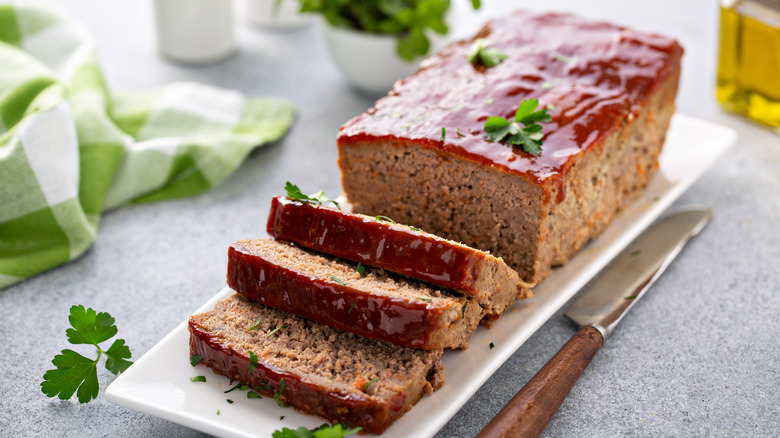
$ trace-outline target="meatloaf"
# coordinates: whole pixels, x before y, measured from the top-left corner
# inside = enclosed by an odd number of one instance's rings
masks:
[[[268,233],[277,239],[294,242],[307,248],[363,264],[388,270],[477,298],[490,315],[500,315],[517,297],[524,298],[532,295],[528,284],[522,282],[516,272],[499,259],[486,252],[474,249],[459,243],[444,239],[411,226],[398,224],[387,218],[365,216],[326,206],[293,200],[285,197],[275,197],[272,201],[267,228]]]
[[[524,280],[535,284],[548,274],[552,266],[563,264],[610,223],[615,215],[637,197],[658,168],[658,160],[673,111],[683,50],[675,39],[601,22],[588,21],[569,14],[517,12],[486,24],[474,38],[454,43],[422,63],[419,72],[396,83],[392,91],[366,112],[347,122],[339,131],[338,146],[343,189],[355,212],[391,217],[502,257]],[[512,119],[522,100],[534,98],[550,111],[551,122],[543,124],[542,152],[535,156],[505,142],[491,142],[486,136],[483,125],[490,115]],[[483,38],[489,47],[505,52],[507,59],[492,68],[473,64],[466,58],[476,38]]]
[[[335,328],[404,346],[424,349],[467,348],[469,339],[487,312],[474,299],[391,274],[379,269],[366,268],[361,275],[354,263],[306,250],[294,244],[267,239],[254,239],[235,242],[229,249],[227,283],[235,291],[259,302]]]
[[[239,295],[233,295],[208,312],[191,316],[189,320],[190,355],[202,357],[201,363],[218,373],[247,384],[264,395],[277,398],[279,403],[287,403],[305,412],[318,415],[329,421],[362,427],[364,431],[380,434],[423,396],[444,384],[441,350],[417,350],[375,341],[309,321],[259,304]]]

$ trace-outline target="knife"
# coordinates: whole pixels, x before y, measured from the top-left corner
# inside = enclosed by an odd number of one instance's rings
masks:
[[[644,232],[635,240],[593,281],[567,309],[564,314],[581,327],[573,336],[510,401],[482,431],[477,438],[508,437],[536,437],[540,435],[578,379],[620,320],[646,292],[690,240],[702,230],[712,217],[711,208],[697,207],[674,213],[662,219]]]

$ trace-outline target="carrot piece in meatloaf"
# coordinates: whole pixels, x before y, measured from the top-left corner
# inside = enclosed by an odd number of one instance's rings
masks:
[[[190,356],[202,356],[201,362],[215,372],[248,384],[254,389],[269,397],[275,397],[305,412],[318,415],[329,421],[362,427],[364,431],[379,434],[413,406],[426,392],[430,393],[444,384],[444,371],[441,361],[442,350],[418,350],[370,340],[350,333],[338,330],[259,304],[239,295],[235,295],[218,303],[213,310],[189,317]],[[250,352],[257,357],[256,362],[250,357]]]
[[[346,123],[339,132],[338,147],[343,190],[356,213],[383,215],[499,256],[527,282],[538,283],[556,265],[563,264],[610,223],[613,217],[637,197],[658,168],[658,160],[674,108],[683,49],[671,38],[565,14],[518,12],[488,23],[474,38],[454,43],[423,61],[417,74],[398,81],[391,92],[363,114]],[[538,99],[541,108],[548,108],[552,121],[541,124],[544,134],[540,153],[535,155],[505,141],[490,141],[483,127],[491,115],[512,120],[520,104],[527,99]],[[494,67],[473,64],[467,59],[476,38],[484,38],[489,46],[506,53],[506,59]]]

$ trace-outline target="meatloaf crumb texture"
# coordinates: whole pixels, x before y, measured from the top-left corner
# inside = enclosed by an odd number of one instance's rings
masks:
[[[468,63],[465,56],[474,39],[455,43],[425,61],[416,75],[398,82],[392,92],[367,112],[344,125],[339,134],[339,160],[344,191],[356,212],[388,216],[500,256],[527,281],[535,284],[548,274],[552,266],[563,264],[610,223],[615,215],[637,197],[658,168],[658,157],[672,116],[680,71],[681,48],[673,39],[599,22],[591,22],[566,14],[541,14],[519,13],[491,22],[476,35],[508,54],[506,61],[488,70]],[[526,98],[538,98],[542,107],[550,105],[551,122],[543,124],[545,133],[541,154],[534,157],[517,147],[487,141],[482,126],[488,116],[512,117],[517,106]]]
[[[362,276],[356,269],[356,264],[301,248],[291,243],[265,239],[236,241],[229,249],[227,283],[236,291],[262,303],[334,327],[368,337],[415,348],[437,349],[442,348],[466,348],[470,337],[488,311],[472,298],[432,287],[421,282],[395,275],[380,269],[367,268]]]
[[[370,340],[353,334],[335,329],[264,306],[238,294],[216,304],[214,310],[189,317],[190,354],[203,356],[201,362],[215,372],[246,383],[266,396],[278,398],[304,412],[318,415],[329,421],[362,427],[366,432],[381,433],[422,397],[444,384],[444,371],[440,361],[442,350],[418,350]],[[258,357],[255,369],[250,373],[250,350]]]

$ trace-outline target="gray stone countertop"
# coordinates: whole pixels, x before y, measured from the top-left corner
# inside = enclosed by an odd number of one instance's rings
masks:
[[[277,143],[258,149],[225,183],[200,196],[166,202],[125,207],[104,215],[95,245],[80,259],[0,291],[0,389],[0,436],[143,436],[178,437],[203,435],[194,430],[106,402],[102,392],[114,376],[100,371],[101,395],[90,404],[48,399],[38,386],[54,355],[68,346],[65,336],[69,306],[79,303],[113,315],[136,360],[224,286],[227,245],[236,239],[263,235],[271,196],[279,194],[286,180],[331,193],[341,192],[334,144],[339,125],[371,106],[373,101],[350,90],[327,54],[318,24],[297,31],[274,32],[257,29],[238,19],[238,54],[224,63],[206,67],[187,67],[163,59],[155,50],[151,2],[69,0],[60,2],[97,37],[101,63],[111,90],[143,90],[173,81],[194,81],[235,89],[251,95],[286,97],[296,104],[299,115],[290,133]],[[482,12],[456,28],[456,33],[468,34],[486,18],[513,8],[563,10],[677,37],[686,49],[678,106],[681,113],[732,127],[740,133],[737,145],[711,167],[674,205],[707,204],[714,209],[714,221],[685,251],[627,317],[592,362],[546,430],[544,436],[778,436],[780,426],[780,135],[721,110],[713,97],[718,31],[718,4],[707,0],[628,2],[619,0],[518,2],[486,1]],[[489,380],[436,436],[443,437],[474,437],[500,409],[569,338],[576,329],[557,312]]]

